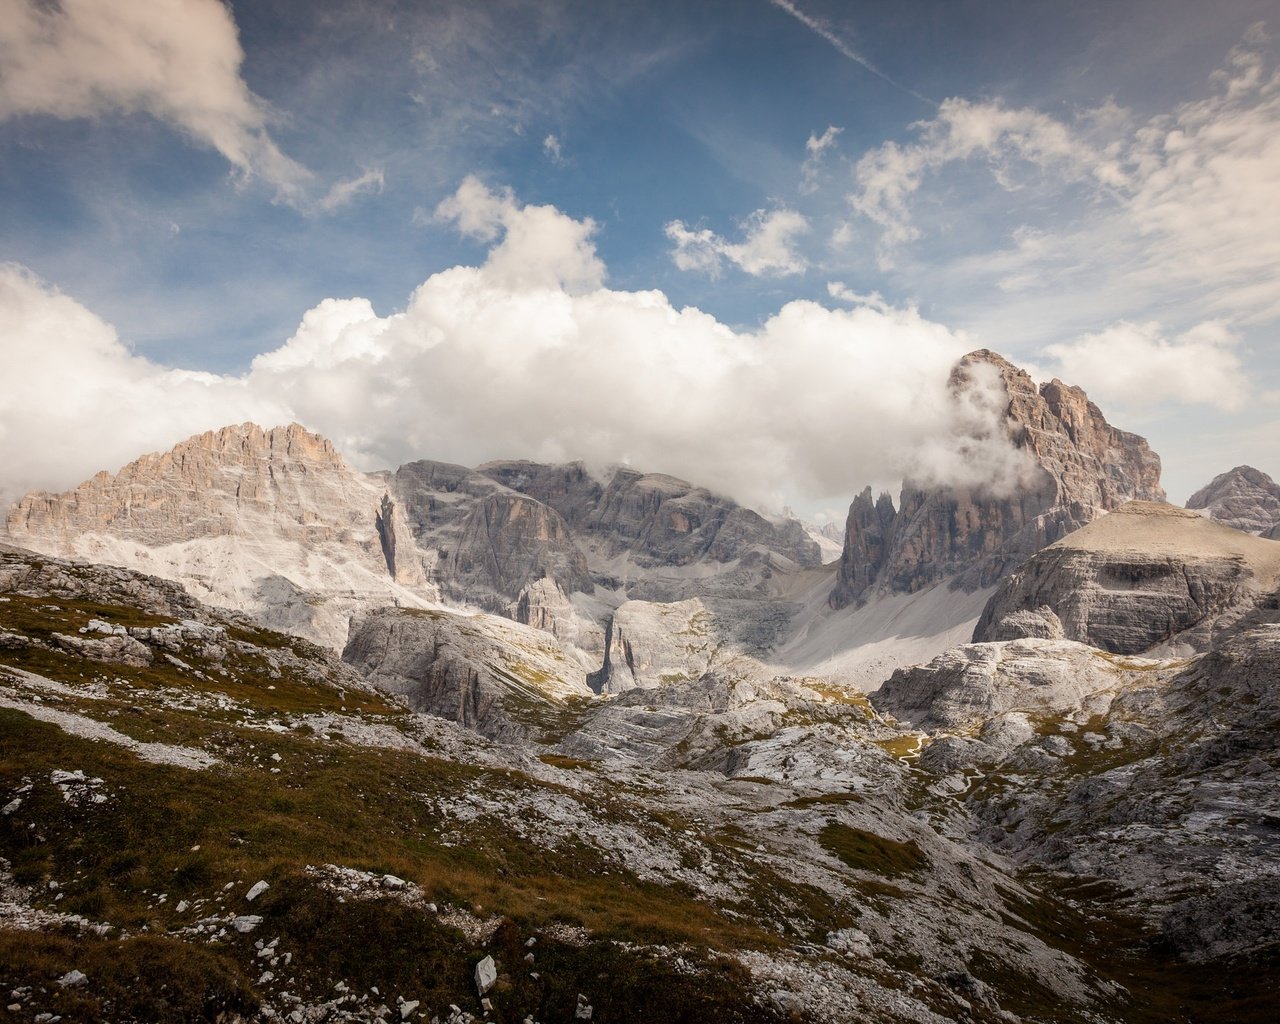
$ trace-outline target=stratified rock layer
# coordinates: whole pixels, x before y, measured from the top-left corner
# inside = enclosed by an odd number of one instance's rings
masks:
[[[966,356],[953,371],[950,386],[957,401],[994,371],[1008,398],[1002,425],[1011,445],[1025,456],[1025,469],[1006,493],[989,489],[925,487],[907,480],[896,512],[886,494],[873,503],[868,489],[851,505],[837,583],[830,600],[838,608],[860,602],[872,588],[911,593],[947,579],[969,590],[990,585],[1037,550],[1131,499],[1163,500],[1159,459],[1141,437],[1113,428],[1081,389],[1054,380],[1037,388],[1029,376],[993,352],[981,350]]]
[[[1250,466],[1239,466],[1214,478],[1211,482],[1191,496],[1186,505],[1188,509],[1196,510],[1222,524],[1249,533],[1265,535],[1274,530],[1280,530],[1280,486],[1270,476]]]
[[[1280,546],[1220,525],[1189,511],[1158,503],[1132,502],[1048,547],[1006,578],[988,603],[974,632],[975,642],[1002,640],[1031,635],[1058,622],[1063,636],[1113,653],[1136,654],[1170,641],[1204,651],[1217,631],[1249,612],[1280,583]]]

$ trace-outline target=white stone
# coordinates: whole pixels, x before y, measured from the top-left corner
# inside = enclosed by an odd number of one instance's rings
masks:
[[[245,915],[234,918],[232,924],[236,931],[245,934],[251,932],[262,923],[263,917],[256,915]]]
[[[497,979],[497,972],[496,965],[492,957],[487,955],[475,967],[475,980],[479,995],[483,997],[493,986]]]
[[[86,975],[77,969],[73,969],[58,979],[57,983],[60,987],[65,988],[77,987],[85,984],[88,980]]]
[[[269,884],[266,881],[260,880],[252,886],[246,894],[245,898],[248,902],[254,900],[269,888]]]

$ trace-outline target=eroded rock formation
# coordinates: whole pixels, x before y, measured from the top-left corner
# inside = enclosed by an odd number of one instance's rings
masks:
[[[1063,636],[1113,653],[1136,654],[1170,641],[1197,650],[1206,650],[1215,633],[1249,612],[1280,584],[1280,547],[1213,522],[1193,512],[1162,504],[1134,501],[1048,547],[1006,578],[988,603],[974,633],[975,641],[1010,639],[1059,624]]]
[[[1112,427],[1082,390],[1054,380],[1038,388],[1027,374],[993,352],[982,349],[963,358],[951,375],[950,390],[957,403],[993,371],[1007,398],[1000,425],[1011,446],[1025,460],[1016,480],[1002,486],[932,487],[905,481],[896,511],[886,494],[873,503],[869,489],[851,505],[837,583],[830,600],[838,608],[859,602],[873,589],[910,593],[946,579],[969,590],[990,585],[1037,550],[1131,499],[1163,500],[1159,459],[1141,437]]]

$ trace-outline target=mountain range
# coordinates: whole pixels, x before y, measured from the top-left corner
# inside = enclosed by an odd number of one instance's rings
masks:
[[[60,493],[29,493],[8,512],[0,555],[0,799],[4,804],[0,934],[14,1019],[401,1020],[1225,1021],[1273,1019],[1280,940],[1280,746],[1280,486],[1248,466],[1218,476],[1182,509],[1164,503],[1159,459],[1142,438],[1113,427],[1080,388],[1042,383],[986,349],[955,365],[949,400],[966,409],[980,389],[999,389],[996,416],[972,421],[962,452],[1000,451],[1007,473],[955,482],[915,473],[894,497],[864,489],[851,503],[838,559],[825,558],[822,532],[659,473],[506,460],[469,468],[426,459],[374,474],[353,470],[330,442],[298,426],[229,425]]]

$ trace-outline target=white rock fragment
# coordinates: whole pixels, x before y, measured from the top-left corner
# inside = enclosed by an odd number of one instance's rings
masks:
[[[575,1020],[591,1020],[593,1016],[593,1008],[589,1003],[584,995],[579,992],[575,1016]]]
[[[245,934],[250,933],[262,923],[263,919],[260,915],[242,915],[233,919],[232,924],[236,931]]]
[[[87,983],[87,976],[82,972],[77,969],[73,969],[65,974],[57,980],[57,984],[64,989],[67,988],[78,987]]]
[[[9,816],[19,809],[23,800],[19,797],[14,799],[4,806],[0,811],[4,816]]]
[[[491,955],[486,955],[475,967],[475,980],[479,995],[483,997],[496,983],[497,977],[496,965]]]
[[[407,1020],[411,1014],[415,1011],[420,1004],[419,1000],[413,1000],[402,1003],[400,1007],[401,1020]]]
[[[269,884],[265,880],[260,880],[251,887],[245,895],[245,899],[250,902],[254,900],[269,888]]]
[[[189,908],[190,904],[185,900],[180,900],[175,907],[176,913],[184,913]]]

